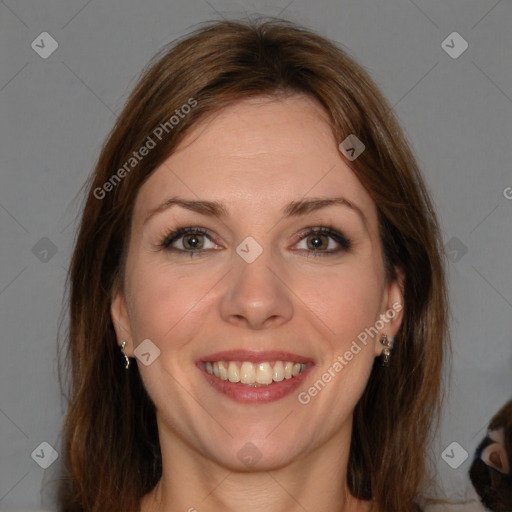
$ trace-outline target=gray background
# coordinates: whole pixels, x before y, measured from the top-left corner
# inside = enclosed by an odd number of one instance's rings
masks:
[[[196,0],[132,2],[88,0],[0,1],[1,53],[0,95],[1,99],[0,278],[1,349],[0,366],[0,510],[54,510],[51,481],[57,474],[60,459],[44,471],[30,456],[43,440],[60,452],[60,427],[65,404],[58,391],[56,333],[62,307],[63,287],[77,223],[82,186],[93,167],[103,141],[143,67],[161,46],[188,32],[191,26],[204,20],[241,17],[245,12],[281,16],[305,25],[338,42],[368,70],[396,110],[423,171],[439,213],[448,250],[454,356],[449,395],[433,449],[433,458],[440,481],[451,498],[466,496],[467,475],[473,452],[485,432],[487,422],[512,393],[512,174],[511,169],[512,77],[512,6],[508,0],[393,0],[376,2],[367,0],[277,1]],[[60,45],[52,55],[43,60],[30,45],[46,30]],[[468,459],[454,470],[440,456],[453,440],[470,454]],[[470,44],[467,50],[454,60],[440,45],[455,30]]]

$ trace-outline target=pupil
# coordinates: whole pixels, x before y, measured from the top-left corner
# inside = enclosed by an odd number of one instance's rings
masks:
[[[315,249],[316,249],[323,244],[322,243],[319,235],[314,235],[312,239],[312,244]]]
[[[190,235],[188,239],[188,245],[192,247],[192,248],[196,248],[199,243],[198,239],[196,235]]]

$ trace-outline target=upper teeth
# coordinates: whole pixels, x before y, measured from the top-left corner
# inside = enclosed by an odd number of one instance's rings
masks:
[[[234,383],[240,382],[244,384],[270,384],[274,381],[279,382],[285,379],[289,379],[296,376],[306,368],[306,364],[280,361],[276,361],[273,365],[269,362],[262,362],[254,364],[250,362],[220,361],[216,362],[206,362],[205,365],[207,372],[223,380],[228,380]]]

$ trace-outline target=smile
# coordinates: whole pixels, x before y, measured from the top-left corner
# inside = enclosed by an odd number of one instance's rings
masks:
[[[316,364],[312,359],[287,352],[279,351],[272,351],[256,352],[244,350],[231,350],[208,355],[196,362],[198,368],[204,376],[207,382],[215,391],[235,401],[243,403],[266,403],[279,400],[289,395],[298,388]]]
[[[296,377],[306,369],[306,364],[280,360],[278,361],[253,363],[248,361],[222,361],[208,362],[204,363],[207,373],[216,377],[224,381],[256,386],[261,385],[267,385]]]

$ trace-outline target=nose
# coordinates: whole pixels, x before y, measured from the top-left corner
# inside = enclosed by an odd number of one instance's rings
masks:
[[[232,269],[226,277],[226,287],[220,302],[220,314],[225,321],[238,326],[259,330],[271,327],[275,328],[289,321],[293,315],[292,292],[287,284],[286,271],[271,261],[271,255],[269,250],[264,250],[256,260],[248,264],[241,256],[235,255]]]

